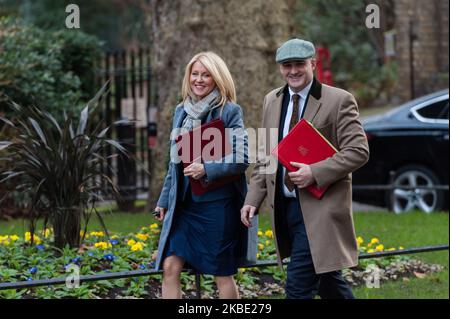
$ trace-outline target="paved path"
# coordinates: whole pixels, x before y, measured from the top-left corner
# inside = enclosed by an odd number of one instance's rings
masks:
[[[356,212],[377,212],[381,211],[385,212],[389,211],[384,207],[379,207],[365,204],[353,201],[353,211]]]

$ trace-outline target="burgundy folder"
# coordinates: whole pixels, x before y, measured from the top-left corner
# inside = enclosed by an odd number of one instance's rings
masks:
[[[203,163],[206,161],[213,161],[221,159],[232,152],[232,147],[230,144],[227,132],[225,129],[224,122],[220,119],[215,119],[188,132],[180,135],[176,138],[176,142],[178,149],[178,154],[183,164],[183,168],[185,168],[194,162]],[[240,179],[240,175],[229,175],[216,180],[212,182],[205,183],[203,179],[197,180],[189,178],[192,191],[194,195],[202,195],[211,190],[219,188],[229,183]]]

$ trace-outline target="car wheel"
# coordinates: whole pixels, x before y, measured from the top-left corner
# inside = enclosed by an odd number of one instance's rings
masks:
[[[388,192],[388,200],[389,206],[397,215],[414,209],[420,210],[426,213],[430,213],[443,209],[444,195],[442,191],[433,189],[423,189],[419,188],[413,189],[408,189],[394,188],[393,193]],[[396,171],[393,184],[397,186],[413,187],[418,186],[434,186],[440,184],[439,180],[435,174],[432,171],[425,167],[417,165],[408,165],[410,166],[405,166]]]

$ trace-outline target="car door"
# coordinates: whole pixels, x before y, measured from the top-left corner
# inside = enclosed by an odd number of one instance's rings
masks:
[[[449,103],[448,94],[440,97],[432,101],[432,103],[412,109],[412,113],[417,119],[423,123],[423,127],[425,134],[425,143],[424,147],[429,151],[427,155],[431,157],[430,160],[433,166],[433,170],[437,173],[443,184],[448,184],[449,168]]]

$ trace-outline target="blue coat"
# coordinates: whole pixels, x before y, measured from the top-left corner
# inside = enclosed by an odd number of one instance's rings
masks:
[[[226,128],[240,129],[240,134],[235,136],[233,143],[233,152],[229,155],[239,159],[241,161],[220,163],[209,162],[203,163],[208,181],[211,182],[225,176],[242,174],[240,179],[221,188],[210,191],[201,196],[192,195],[196,201],[209,201],[229,196],[231,187],[236,195],[237,207],[242,207],[247,191],[247,185],[245,175],[245,171],[248,166],[248,144],[247,135],[244,129],[243,116],[242,110],[240,106],[231,102],[227,102],[222,108],[217,108],[211,111],[206,118],[206,123],[220,116]],[[167,172],[157,206],[167,208],[160,236],[158,247],[158,251],[155,268],[158,270],[162,268],[162,259],[163,253],[173,221],[177,201],[183,200],[187,187],[180,189],[179,184],[187,186],[188,180],[182,173],[182,168],[171,160],[169,164]],[[257,245],[257,235],[258,225],[256,217],[250,229],[241,235],[240,241],[246,248],[241,264],[248,262],[252,262],[256,260]],[[186,115],[181,103],[176,108],[173,118],[172,129],[180,128]],[[172,138],[170,142],[170,147],[172,150],[176,149],[175,142]],[[235,146],[240,144],[245,146],[236,148]]]

